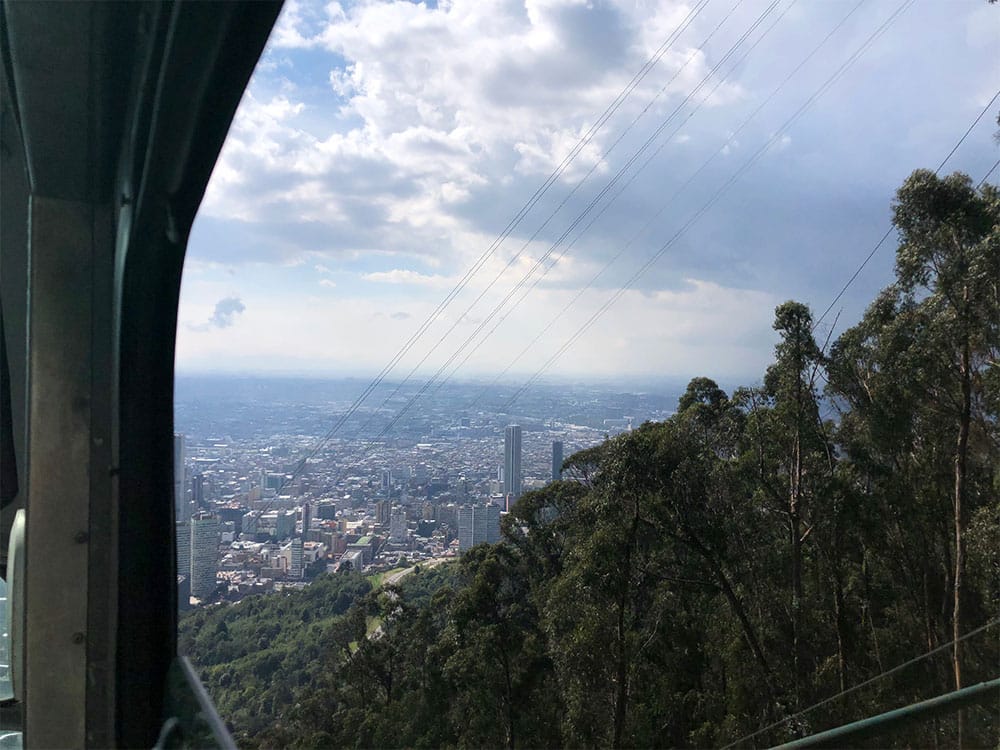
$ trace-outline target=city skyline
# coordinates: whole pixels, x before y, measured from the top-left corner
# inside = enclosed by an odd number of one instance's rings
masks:
[[[420,412],[408,414],[385,435],[370,419],[382,410],[362,411],[329,441],[328,426],[349,410],[357,382],[207,377],[178,379],[175,400],[175,514],[179,607],[212,602],[308,584],[319,572],[346,569],[379,571],[402,559],[430,561],[455,557],[478,543],[500,541],[500,515],[508,513],[523,491],[540,489],[555,480],[554,467],[564,444],[571,453],[631,429],[633,421],[660,420],[669,415],[677,393],[654,395],[590,386],[542,386],[520,403],[516,424],[502,409],[509,397],[503,391],[469,409],[469,397],[479,387],[455,384],[426,399]]]

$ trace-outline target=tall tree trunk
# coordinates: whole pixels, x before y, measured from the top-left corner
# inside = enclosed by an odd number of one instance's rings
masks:
[[[792,614],[793,646],[793,660],[795,687],[795,703],[798,708],[801,698],[803,661],[802,656],[802,599],[803,593],[801,551],[802,547],[801,534],[801,519],[799,514],[797,501],[792,502],[789,515],[789,524],[791,551]]]
[[[846,625],[844,596],[840,573],[836,571],[834,578],[834,600],[837,647],[839,689],[842,693],[846,688],[846,669],[847,663],[845,651],[845,635]]]
[[[621,748],[626,716],[628,695],[628,661],[625,649],[624,614],[624,607],[619,607],[619,650],[616,668],[616,691],[614,725],[614,730],[612,748]]]
[[[746,641],[763,672],[769,691],[773,697],[773,687],[771,683],[772,672],[752,623],[740,599],[733,588],[721,564],[696,535],[688,531],[682,539],[705,560],[729,604],[732,611],[740,623]]]
[[[961,635],[961,598],[965,557],[964,544],[964,517],[965,513],[967,461],[968,446],[971,418],[971,358],[970,343],[967,337],[962,350],[961,375],[961,411],[955,461],[954,488],[954,511],[955,553],[953,587],[954,595],[952,624],[953,646],[953,666],[956,691],[962,687],[961,651],[959,639]],[[958,747],[962,745],[963,714],[958,712]]]
[[[802,604],[803,594],[802,571],[801,487],[802,475],[802,442],[801,438],[802,414],[802,374],[803,366],[800,355],[797,351],[797,368],[796,377],[794,442],[792,448],[792,470],[790,474],[789,525],[791,552],[792,613],[794,679],[796,708],[800,707],[802,684],[803,663],[802,650]]]
[[[507,746],[510,750],[514,750],[515,744],[514,693],[513,695],[511,672],[509,661],[506,650],[502,642],[498,645],[501,655],[503,668],[504,670],[506,693],[505,694],[505,716],[507,724]]]

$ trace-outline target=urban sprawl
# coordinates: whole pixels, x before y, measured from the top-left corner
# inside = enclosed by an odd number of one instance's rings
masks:
[[[191,379],[177,382],[174,487],[179,607],[186,607],[306,585],[316,574],[349,570],[376,572],[454,557],[475,544],[499,541],[501,517],[522,494],[559,478],[565,457],[649,419],[664,419],[672,405],[669,397],[616,393],[592,387],[540,387],[507,413],[510,389],[483,390],[481,386],[449,386],[426,398],[406,420],[396,416],[413,395],[396,385],[388,398],[377,392],[371,400],[383,406],[350,411],[352,382],[325,384],[315,382]]]

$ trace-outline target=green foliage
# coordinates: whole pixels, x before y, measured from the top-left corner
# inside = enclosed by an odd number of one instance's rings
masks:
[[[814,340],[809,307],[788,301],[774,311],[779,341],[761,387],[738,389],[731,397],[706,377],[692,380],[669,421],[649,424],[568,458],[563,480],[524,495],[502,521],[504,544],[473,547],[457,564],[420,568],[390,587],[352,572],[321,577],[304,590],[195,611],[181,622],[180,649],[192,657],[242,745],[265,747],[701,747],[725,745],[837,693],[991,621],[1000,602],[1000,199],[995,188],[973,189],[967,178],[918,171],[900,188],[893,209],[900,236],[896,282],[879,295],[858,325],[844,332],[825,353]],[[780,742],[882,711],[996,675],[999,628],[756,736],[754,746]],[[953,717],[880,737],[879,746],[954,746],[959,739]],[[961,732],[965,745],[994,745],[1000,727],[991,712],[968,710]]]

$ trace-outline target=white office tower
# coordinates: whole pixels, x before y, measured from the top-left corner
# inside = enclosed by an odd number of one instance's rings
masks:
[[[475,506],[463,506],[458,509],[458,528],[459,550],[463,551],[474,546],[474,528]]]
[[[291,553],[289,569],[293,577],[302,577],[304,568],[303,560],[304,554],[304,546],[302,538],[295,538],[289,543]]]
[[[407,525],[405,508],[397,507],[392,510],[390,518],[390,541],[396,543],[402,543],[407,541]]]
[[[520,425],[511,425],[506,428],[505,435],[505,447],[503,473],[504,483],[504,494],[511,496],[511,501],[515,501],[522,495],[522,474],[521,467],[522,445],[522,431]]]
[[[458,509],[459,543],[459,550],[463,551],[481,543],[495,543],[500,541],[500,507],[494,504],[489,505],[463,506]]]
[[[219,518],[214,514],[207,512],[200,512],[191,517],[191,593],[193,597],[203,598],[211,594],[216,589],[216,580],[220,531]]]

